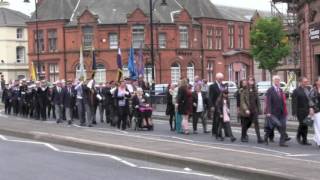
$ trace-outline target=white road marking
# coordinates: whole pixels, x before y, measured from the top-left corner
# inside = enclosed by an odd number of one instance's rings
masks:
[[[226,180],[228,179],[224,178],[221,177],[208,174],[199,173],[193,172],[179,171],[175,170],[163,169],[159,168],[143,167],[139,167],[137,168],[143,169],[157,171],[167,172],[174,173],[182,174],[193,175],[205,177],[211,177],[215,179],[222,180]]]
[[[313,156],[316,154],[290,154],[286,156],[290,157],[306,157]]]
[[[0,135],[0,139],[4,140],[5,141],[12,142],[27,143],[32,144],[43,145],[56,152],[70,154],[84,155],[93,156],[106,157],[117,161],[130,167],[135,168],[143,169],[148,170],[165,172],[181,174],[185,174],[198,176],[207,177],[211,177],[220,180],[228,180],[226,179],[221,177],[208,174],[207,174],[192,172],[191,173],[192,169],[188,168],[183,169],[186,171],[178,171],[174,170],[157,168],[147,167],[140,167],[130,162],[124,160],[118,157],[112,155],[96,153],[81,152],[75,151],[69,151],[61,150],[52,145],[48,143],[38,142],[34,141],[18,140],[10,140],[5,137],[6,136]]]
[[[211,149],[221,150],[239,153],[262,156],[269,157],[274,157],[282,159],[298,161],[305,162],[320,164],[320,161],[316,161],[310,160],[301,159],[293,158],[288,156],[284,156],[271,154],[262,153],[258,152],[254,152],[245,150],[240,150],[227,148],[221,147],[211,146],[203,144],[198,144],[187,142],[177,141],[164,139],[145,137],[137,135],[127,134],[122,134],[113,132],[101,131],[96,131],[92,129],[88,129],[88,131],[98,132],[107,134],[118,135],[122,136],[139,138],[149,140],[156,141],[173,143],[177,144],[181,144],[194,146],[199,147]],[[289,155],[291,153],[280,152],[285,155]]]

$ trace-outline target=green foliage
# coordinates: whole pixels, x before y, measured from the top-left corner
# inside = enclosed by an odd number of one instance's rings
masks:
[[[267,70],[271,73],[274,69],[278,67],[281,60],[289,55],[291,49],[288,43],[287,33],[285,32],[281,21],[277,18],[260,18],[257,22],[250,34],[251,49],[251,53],[254,58],[259,64],[259,68]]]

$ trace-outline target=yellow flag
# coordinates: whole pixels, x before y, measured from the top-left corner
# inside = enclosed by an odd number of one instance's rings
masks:
[[[36,79],[36,74],[34,65],[32,62],[31,69],[31,80],[35,81]]]

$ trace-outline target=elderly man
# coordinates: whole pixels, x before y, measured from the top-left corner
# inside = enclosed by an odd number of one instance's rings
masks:
[[[278,76],[273,76],[273,86],[268,89],[266,95],[265,101],[266,105],[265,110],[266,117],[265,136],[265,141],[267,145],[269,136],[272,132],[275,127],[279,130],[280,136],[280,140],[279,144],[281,147],[285,147],[289,146],[285,144],[286,140],[286,119],[288,114],[286,106],[286,97],[284,93],[280,87],[280,77]]]
[[[61,81],[57,81],[56,83],[56,87],[53,89],[52,96],[52,101],[55,107],[55,111],[57,122],[58,123],[62,123],[63,117],[63,90]]]
[[[209,86],[209,103],[211,108],[211,112],[213,112],[213,116],[212,131],[212,135],[216,135],[217,133],[217,117],[215,109],[216,103],[217,100],[219,96],[224,89],[222,82],[224,79],[224,75],[221,73],[217,73],[216,75],[216,79],[215,83]]]

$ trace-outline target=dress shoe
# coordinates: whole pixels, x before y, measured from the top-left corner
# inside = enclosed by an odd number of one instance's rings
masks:
[[[206,134],[210,133],[210,131],[204,131],[204,134]]]
[[[95,121],[92,122],[93,125],[97,125],[97,122]]]
[[[215,138],[219,141],[224,141],[224,138],[222,137],[217,137]]]
[[[280,147],[288,147],[288,145],[283,143],[284,144],[279,144]]]
[[[260,144],[264,143],[264,139],[263,141],[261,138],[257,140],[257,143]]]
[[[72,125],[72,121],[68,121],[68,125]]]
[[[104,123],[104,120],[101,120],[100,123]]]
[[[244,138],[241,138],[241,142],[248,142],[248,139]]]
[[[296,140],[298,143],[302,145],[302,142],[300,138],[298,137],[297,136]]]
[[[302,146],[303,145],[309,146],[313,144],[309,143],[311,142],[306,141],[302,142]]]
[[[292,139],[290,137],[286,137],[285,140],[286,141],[290,141]]]
[[[193,134],[198,134],[198,132],[196,131],[194,131]]]
[[[93,125],[91,124],[89,124],[88,127],[93,127]]]
[[[231,142],[235,142],[236,140],[236,138],[235,137],[231,137]]]

